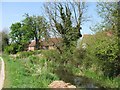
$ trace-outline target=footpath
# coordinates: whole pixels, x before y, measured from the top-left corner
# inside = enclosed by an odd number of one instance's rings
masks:
[[[5,68],[4,62],[1,56],[0,59],[1,64],[0,77],[0,90],[2,90],[4,84],[5,74],[5,70],[4,72]]]

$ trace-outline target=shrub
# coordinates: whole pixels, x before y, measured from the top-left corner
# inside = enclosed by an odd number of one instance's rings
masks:
[[[119,62],[118,58],[117,60],[118,46],[116,36],[114,35],[110,37],[108,37],[105,33],[101,32],[97,33],[92,37],[90,38],[86,38],[88,39],[87,42],[83,42],[88,44],[87,45],[85,57],[82,52],[81,52],[79,56],[83,56],[84,56],[83,60],[82,60],[84,64],[87,69],[92,68],[94,65],[94,68],[97,68],[94,70],[98,72],[100,70],[105,74],[103,75],[107,76],[111,77],[119,75],[119,69],[120,65],[118,64]],[[78,57],[80,58],[82,57]]]
[[[58,50],[46,50],[42,51],[42,54],[50,61],[58,61],[56,60],[60,59],[60,54],[56,51]]]
[[[44,88],[48,87],[48,86],[51,82],[55,80],[59,80],[58,76],[55,74],[51,72],[50,68],[44,68],[45,66],[44,67],[45,62],[45,58],[44,61],[42,58],[42,60],[37,57],[33,56],[29,56],[28,58],[24,59],[22,58],[18,60],[10,57],[11,56],[6,56],[4,53],[3,57],[5,61],[6,65],[6,76],[7,76],[5,80],[5,88],[39,88],[44,87]],[[34,62],[32,63],[31,64],[31,59]],[[38,72],[38,70],[41,70],[41,72]]]
[[[16,54],[16,53],[24,50],[23,46],[19,44],[15,43],[14,43],[10,44],[10,45],[5,47],[4,51],[6,52],[4,53],[11,54]]]
[[[34,54],[35,53],[31,51],[27,52],[26,51],[22,52],[18,52],[17,54],[18,54],[17,58],[26,58]]]

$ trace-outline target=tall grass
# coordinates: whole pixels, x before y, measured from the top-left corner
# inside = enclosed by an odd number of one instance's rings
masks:
[[[99,75],[99,74],[93,71],[87,69],[87,70],[82,71],[82,76],[84,76],[90,78],[96,83],[105,88],[120,88],[120,78],[119,77],[113,78],[107,77],[103,75]],[[81,75],[80,73],[79,75]]]
[[[40,57],[33,55],[35,56],[29,56],[25,58],[22,57],[16,58],[9,56],[3,55],[3,57],[5,61],[6,71],[5,69],[6,73],[6,77],[4,87],[7,88],[39,88],[44,87],[44,88],[48,87],[48,86],[52,81],[60,79],[53,73],[52,73],[49,67],[49,66],[44,65],[47,64],[46,61],[46,59],[42,58],[38,58]]]
[[[100,64],[97,63],[97,59],[93,56],[89,56],[87,55],[85,56],[85,51],[80,49],[81,50],[76,51],[73,56],[70,54],[69,53],[68,57],[66,53],[68,52],[64,53],[64,55],[61,54],[60,56],[59,53],[58,53],[54,51],[45,51],[44,54],[48,60],[49,60],[53,63],[51,63],[52,67],[57,68],[57,67],[63,69],[59,66],[64,66],[64,68],[68,69],[66,70],[73,73],[72,74],[85,77],[90,78],[91,81],[92,79],[94,83],[99,84],[97,85],[105,88],[120,88],[120,77],[112,78],[104,76],[103,72],[101,70],[98,65],[101,64],[99,63]],[[65,66],[64,63],[66,60],[68,62],[66,63],[65,64]],[[57,63],[57,65],[54,64]],[[85,57],[85,59],[83,58]],[[95,62],[92,62],[93,61]]]
[[[81,62],[82,61],[77,62],[73,61],[75,58],[75,57],[66,57],[66,54],[62,56],[61,56],[55,51],[45,50],[47,51],[42,51],[42,54],[34,54],[30,55],[25,53],[29,53],[27,52],[23,52],[26,54],[26,56],[23,55],[25,54],[20,55],[16,57],[9,56],[3,55],[4,61],[5,59],[6,69],[6,75],[5,86],[3,87],[14,88],[33,88],[48,87],[48,86],[52,81],[57,80],[59,79],[56,72],[55,74],[55,72],[58,68],[62,70],[64,68],[69,69],[68,71],[72,72],[72,73],[77,75],[81,75],[88,78],[91,78],[94,82],[99,84],[100,86],[108,88],[120,88],[120,79],[119,77],[113,78],[106,77],[103,75],[96,72],[92,69],[84,68],[82,70],[82,64],[80,64],[77,63]],[[76,61],[77,60],[80,58],[78,56],[78,59],[76,57]],[[75,64],[76,65],[78,64],[78,66],[76,68]],[[67,61],[67,65],[65,61],[65,59]],[[79,74],[80,70],[82,72]],[[65,67],[60,67],[63,66]],[[61,71],[60,73],[62,73]]]

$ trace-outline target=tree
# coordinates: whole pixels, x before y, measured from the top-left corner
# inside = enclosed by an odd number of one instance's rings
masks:
[[[86,6],[84,2],[77,2],[61,3],[56,2],[54,3],[47,3],[45,6],[46,13],[48,14],[49,22],[52,28],[53,29],[55,30],[53,31],[59,33],[63,40],[63,45],[67,48],[65,49],[70,49],[71,46],[75,46],[73,47],[77,46],[73,43],[75,42],[82,36],[80,31],[82,22],[87,18],[85,18],[83,17],[86,10]]]
[[[116,33],[117,33],[118,19],[118,14],[119,16],[118,11],[118,6],[117,2],[99,2],[97,5],[98,9],[97,10],[100,17],[102,17],[103,20],[102,23],[106,29],[107,28],[111,29]]]
[[[22,35],[21,28],[22,26],[20,22],[18,22],[16,23],[11,25],[10,30],[11,28],[10,36],[12,40],[12,42],[16,43],[20,43],[22,39]]]
[[[29,39],[34,39],[35,37],[36,45],[36,49],[39,49],[39,41],[42,37],[46,37],[47,35],[46,36],[47,30],[47,23],[45,18],[41,16],[30,16],[27,14],[25,14],[25,18],[26,17],[23,21],[23,25],[24,29],[26,28],[28,30],[26,36],[27,34],[27,37],[31,38]]]
[[[27,33],[25,29],[24,31],[22,27],[22,24],[19,22],[16,23],[11,25],[10,30],[11,28],[10,36],[11,40],[11,44],[13,47],[17,49],[15,49],[14,48],[15,51],[16,52],[25,50],[24,49],[25,44],[26,46],[27,41],[25,37],[26,33]],[[16,44],[17,46],[17,48],[16,48]],[[12,44],[13,44],[14,45],[12,45]]]
[[[1,31],[3,32],[0,32],[0,37],[1,35],[0,40],[0,51],[4,51],[5,47],[8,46],[9,42],[9,38],[7,33],[5,31]]]
[[[119,26],[120,22],[120,1],[116,4],[118,5],[117,8],[118,13],[117,16],[117,21],[118,19],[117,23],[117,27],[118,31],[117,29],[118,33],[117,31],[118,35],[117,33],[118,37],[118,46],[119,50],[118,54],[118,58],[120,61],[120,52],[119,54],[120,50],[120,24]]]
[[[36,49],[39,49],[39,40],[43,37],[47,36],[46,31],[47,33],[47,23],[44,17],[40,16],[30,16],[27,14],[25,14],[25,18],[22,22],[18,22],[11,25],[10,29],[11,29],[10,35],[11,39],[11,44],[14,44],[11,46],[16,46],[16,44],[18,48],[12,49],[16,51],[16,52],[26,50],[24,49],[28,47],[25,46],[29,46],[28,45],[31,40],[35,39],[36,43]]]
[[[104,74],[108,76],[112,76],[111,77],[119,75],[120,65],[117,63],[120,63],[120,59],[119,61],[120,55],[119,57],[120,53],[119,53],[120,51],[119,46],[120,42],[119,29],[119,24],[118,24],[120,16],[119,15],[119,7],[117,3],[118,2],[108,2],[110,3],[103,2],[99,2],[97,5],[98,9],[98,13],[102,18],[103,20],[101,24],[97,26],[97,29],[102,29],[103,31],[101,32],[112,30],[112,38],[104,36],[104,38],[100,37],[102,38],[99,37],[98,41],[95,43],[99,42],[94,48],[98,51],[94,51],[94,52],[99,60],[104,63],[102,67]],[[104,31],[103,29],[104,26]],[[100,33],[103,34],[105,33]],[[105,48],[102,48],[103,47]]]

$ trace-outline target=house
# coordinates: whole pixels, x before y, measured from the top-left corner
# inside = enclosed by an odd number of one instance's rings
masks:
[[[34,51],[35,50],[36,42],[34,39],[29,45],[28,48],[29,51]]]
[[[55,46],[60,44],[62,39],[63,38],[47,38],[49,39],[44,40],[46,39],[42,40],[39,40],[40,46],[39,48],[42,49],[55,49]],[[32,51],[36,50],[36,46],[35,48],[36,44],[36,41],[34,40],[29,44],[28,51]]]

